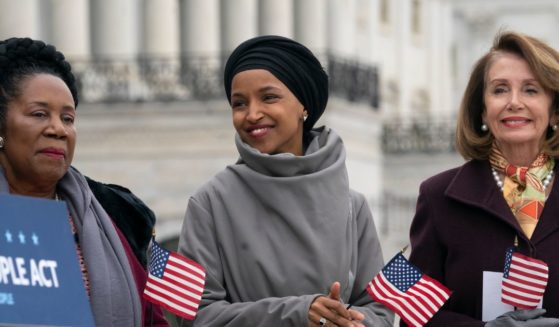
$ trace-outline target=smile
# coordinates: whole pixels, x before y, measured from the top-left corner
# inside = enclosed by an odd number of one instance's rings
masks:
[[[530,123],[532,121],[529,119],[520,119],[517,118],[513,119],[506,119],[502,120],[502,122],[505,126],[510,127],[521,127],[526,125]]]
[[[269,127],[259,127],[255,128],[247,129],[247,132],[250,136],[255,137],[261,137],[267,134],[268,132],[271,128]]]

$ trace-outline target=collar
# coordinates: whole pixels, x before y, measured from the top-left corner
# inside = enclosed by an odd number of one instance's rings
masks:
[[[559,182],[556,178],[552,186],[552,189],[546,202],[537,226],[530,240],[526,238],[504,198],[501,192],[495,183],[491,173],[491,167],[488,160],[481,161],[477,160],[471,160],[463,165],[457,172],[445,191],[445,195],[455,200],[481,209],[491,214],[494,218],[502,221],[511,227],[515,229],[519,237],[530,243],[535,244],[541,241],[549,235],[559,229],[559,216],[555,215],[559,210]],[[559,165],[555,165],[554,169],[556,174]]]

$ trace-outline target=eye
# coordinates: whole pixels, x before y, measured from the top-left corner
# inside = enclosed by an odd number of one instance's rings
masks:
[[[72,115],[63,115],[62,117],[62,121],[66,124],[70,124],[70,125],[74,123],[75,119],[76,118]]]
[[[245,101],[236,99],[238,100],[232,100],[231,105],[232,109],[238,109],[244,107],[246,105]]]
[[[529,86],[525,88],[525,92],[529,94],[534,94],[532,95],[539,93],[539,92],[538,88],[531,86]]]
[[[262,96],[263,101],[270,103],[270,102],[274,102],[279,99],[279,96],[275,94],[266,94]]]
[[[494,88],[493,93],[495,94],[499,94],[506,93],[508,90],[509,89],[503,86],[498,86]]]
[[[39,118],[44,118],[48,116],[47,112],[42,110],[36,110],[31,113],[31,116]]]

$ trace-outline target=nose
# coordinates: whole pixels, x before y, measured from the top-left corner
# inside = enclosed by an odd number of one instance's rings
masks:
[[[60,117],[54,116],[53,115],[49,121],[49,124],[45,132],[48,136],[58,138],[63,138],[67,136],[68,132],[66,126]]]
[[[515,110],[522,109],[523,107],[523,101],[522,103],[521,95],[519,91],[514,91],[514,89],[511,93],[511,97],[507,109],[511,110]]]
[[[251,123],[255,123],[257,122],[263,117],[263,113],[261,107],[258,103],[253,102],[252,101],[248,107],[248,111],[246,119]]]

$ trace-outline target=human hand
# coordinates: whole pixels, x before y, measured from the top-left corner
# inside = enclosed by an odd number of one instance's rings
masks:
[[[348,327],[362,327],[363,325],[359,322],[365,318],[363,314],[356,310],[348,310],[345,305],[341,302],[340,293],[340,289],[341,287],[339,282],[334,282],[331,287],[328,296],[318,296],[311,305],[309,310],[308,317],[311,326],[321,326],[328,325]],[[321,319],[323,319],[323,323],[320,323]]]
[[[485,325],[485,327],[537,327],[555,326],[559,326],[559,319],[553,318],[546,318],[541,316],[547,311],[544,309],[536,309],[532,310],[525,310],[511,311],[504,314],[498,317],[494,320],[488,321]]]

